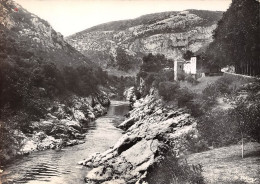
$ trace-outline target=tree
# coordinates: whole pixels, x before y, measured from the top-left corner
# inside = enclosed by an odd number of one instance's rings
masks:
[[[155,72],[157,73],[162,69],[166,67],[173,67],[174,62],[173,61],[173,60],[168,59],[162,54],[158,54],[154,55],[151,53],[149,53],[149,54],[143,57],[143,64],[141,66],[140,71],[145,72]]]
[[[133,65],[133,61],[134,62],[132,57],[127,54],[126,54],[125,50],[123,50],[120,46],[117,50],[117,54],[116,58],[118,66],[118,69],[123,71],[127,71],[131,69],[132,69]]]
[[[194,54],[192,51],[188,50],[183,54],[183,59],[188,60],[192,59],[191,58]]]
[[[214,40],[209,46],[207,52],[210,56],[211,61],[209,62],[212,64],[216,64],[221,67],[228,65],[235,65],[235,73],[250,75],[260,75],[260,23],[259,19],[260,15],[260,3],[255,0],[233,0],[229,8],[223,15],[222,19],[218,22],[218,26],[214,32]]]
[[[239,100],[236,107],[232,110],[231,117],[233,118],[233,122],[237,125],[239,132],[241,136],[241,153],[242,159],[244,156],[244,140],[245,136],[249,136],[260,142],[260,104],[255,102],[251,102],[244,100]]]
[[[180,88],[179,83],[175,82],[171,82],[167,81],[168,82],[163,82],[159,83],[159,87],[158,92],[159,90],[159,95],[161,95],[162,96],[164,100],[169,101],[174,100],[177,96],[177,90]]]

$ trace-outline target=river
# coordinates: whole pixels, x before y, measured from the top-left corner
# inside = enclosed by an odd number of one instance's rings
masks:
[[[124,120],[124,115],[129,111],[129,107],[126,102],[112,101],[106,116],[101,117],[87,125],[87,130],[84,144],[64,148],[58,151],[54,150],[48,150],[31,153],[30,155],[21,158],[15,161],[6,167],[4,172],[1,177],[2,184],[7,184],[11,183],[14,184],[18,183],[37,184],[84,184],[84,178],[87,172],[87,168],[77,164],[77,162],[96,152],[105,152],[109,147],[114,145],[118,139],[122,136],[122,130],[115,127]]]

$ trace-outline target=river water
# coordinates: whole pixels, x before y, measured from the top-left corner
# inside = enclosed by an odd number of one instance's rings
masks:
[[[118,139],[122,136],[122,131],[115,127],[124,120],[124,115],[129,111],[129,107],[126,102],[112,101],[108,111],[107,115],[99,118],[95,121],[88,124],[87,126],[87,130],[84,144],[64,148],[58,151],[54,150],[48,150],[36,152],[15,161],[6,168],[0,179],[0,184],[7,184],[11,183],[14,184],[18,183],[37,184],[83,184],[85,175],[88,171],[86,167],[77,164],[77,162],[96,152],[105,152],[109,147],[114,145]]]

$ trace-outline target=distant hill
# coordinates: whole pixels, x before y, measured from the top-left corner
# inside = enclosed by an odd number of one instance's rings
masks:
[[[122,53],[122,49],[130,57],[129,62],[132,62],[132,68],[128,68],[134,70],[141,63],[141,59],[145,54],[150,53],[156,54],[158,53],[163,54],[168,58],[175,59],[181,57],[182,53],[188,49],[195,52],[207,46],[212,40],[212,33],[215,28],[218,21],[222,16],[223,12],[217,11],[193,10],[188,10],[180,12],[173,12],[175,11],[150,14],[139,17],[135,19],[116,21],[98,25],[67,37],[66,40],[75,48],[105,69],[118,68],[118,52]]]

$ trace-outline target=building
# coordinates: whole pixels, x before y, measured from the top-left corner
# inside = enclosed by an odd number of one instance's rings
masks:
[[[194,77],[197,73],[197,58],[194,56],[195,57],[191,57],[190,61],[186,61],[183,59],[179,59],[175,61],[174,62],[174,76],[175,80],[178,80],[178,76],[182,74],[187,74],[194,75]]]

